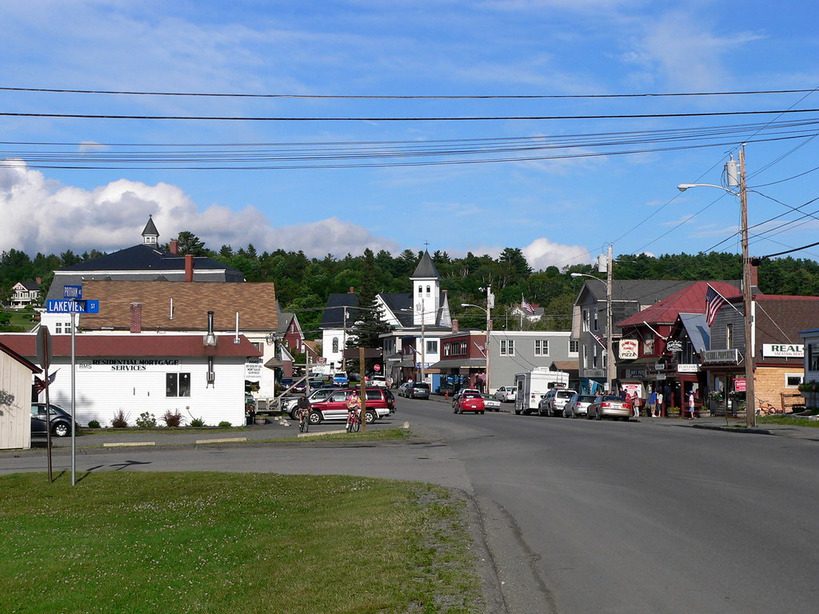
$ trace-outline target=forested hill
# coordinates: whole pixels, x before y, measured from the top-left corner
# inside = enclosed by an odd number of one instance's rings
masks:
[[[385,251],[374,253],[368,249],[360,256],[309,258],[302,253],[280,250],[258,253],[252,245],[236,250],[224,245],[219,252],[212,252],[192,233],[180,233],[180,252],[209,255],[244,273],[248,281],[274,281],[282,309],[296,312],[307,336],[316,335],[320,311],[330,293],[346,292],[350,288],[369,296],[377,292],[408,292],[411,287],[409,279],[421,255],[408,249],[395,256]],[[469,254],[460,258],[450,257],[446,252],[436,251],[432,256],[441,277],[442,288],[448,291],[451,310],[465,327],[480,327],[485,317],[479,310],[460,308],[461,303],[484,304],[485,292],[480,289],[490,285],[496,296],[496,306],[492,313],[495,328],[516,328],[520,323],[508,316],[508,310],[525,300],[543,307],[546,317],[537,327],[566,331],[570,324],[572,306],[584,279],[569,277],[572,272],[600,275],[591,265],[575,265],[559,269],[553,266],[541,271],[532,271],[519,248],[505,248],[498,258]],[[613,273],[614,279],[674,279],[697,280],[709,279],[740,280],[741,260],[739,255],[713,252],[693,255],[675,254],[654,257],[643,255],[621,255],[616,257]],[[39,254],[32,258],[16,249],[0,253],[0,284],[5,302],[15,282],[42,277],[46,289],[56,269],[99,256],[99,251],[76,256],[71,252],[47,256]],[[759,268],[760,290],[765,293],[819,295],[819,263],[813,260],[788,258],[761,261]]]

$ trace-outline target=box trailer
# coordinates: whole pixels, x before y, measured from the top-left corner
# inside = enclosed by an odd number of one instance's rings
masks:
[[[538,410],[538,404],[541,398],[550,389],[556,387],[567,387],[569,382],[569,374],[561,371],[551,371],[545,367],[536,367],[532,371],[515,374],[516,399],[515,404],[515,414],[527,414]]]

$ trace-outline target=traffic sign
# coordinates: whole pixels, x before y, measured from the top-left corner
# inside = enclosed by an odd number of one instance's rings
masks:
[[[376,373],[380,372],[381,368],[381,365],[377,363],[373,365],[373,369]]]
[[[45,377],[47,380],[49,367],[52,357],[51,337],[49,329],[45,326],[41,325],[38,330],[36,338],[36,352],[38,362],[45,371]]]
[[[83,313],[94,314],[99,313],[99,300],[82,300],[60,299],[48,299],[46,303],[46,309],[47,313]]]
[[[67,299],[76,299],[74,300],[82,299],[82,285],[64,285],[64,298]]]

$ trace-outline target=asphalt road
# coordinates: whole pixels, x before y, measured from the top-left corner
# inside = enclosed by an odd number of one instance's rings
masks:
[[[819,609],[815,573],[819,559],[819,443],[811,440],[682,428],[668,421],[602,422],[507,414],[456,415],[442,402],[401,400],[393,425],[409,420],[417,437],[412,443],[285,445],[207,446],[107,451],[81,449],[77,470],[183,470],[272,471],[287,473],[341,473],[429,481],[464,490],[476,504],[477,532],[488,546],[487,567],[495,571],[500,590],[492,610],[514,612],[813,612]],[[43,469],[42,453],[0,456],[0,472]],[[64,470],[70,462],[63,449],[55,452],[55,468]]]

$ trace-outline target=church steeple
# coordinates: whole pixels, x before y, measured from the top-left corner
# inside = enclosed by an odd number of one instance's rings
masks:
[[[149,213],[149,219],[143,231],[142,230],[143,244],[146,245],[151,245],[155,246],[158,242],[159,233],[152,219],[152,217]]]
[[[440,306],[440,289],[439,274],[426,248],[414,272],[410,278],[413,285],[412,303],[413,307],[413,324],[419,326],[422,322],[426,325],[435,325]]]

